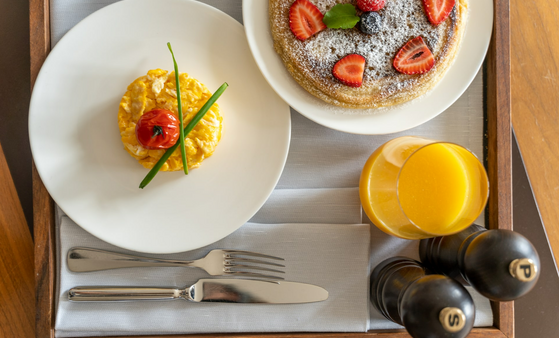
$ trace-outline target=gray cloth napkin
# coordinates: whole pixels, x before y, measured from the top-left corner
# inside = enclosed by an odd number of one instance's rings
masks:
[[[367,330],[368,316],[368,271],[370,236],[370,225],[357,223],[361,221],[361,207],[348,205],[358,200],[358,189],[331,190],[291,190],[290,212],[295,216],[290,224],[266,224],[248,223],[226,238],[204,248],[184,253],[159,256],[167,258],[190,260],[204,256],[212,248],[229,248],[261,252],[285,258],[285,279],[319,285],[329,290],[329,299],[318,303],[285,305],[201,304],[182,301],[107,303],[75,303],[67,300],[67,290],[77,286],[143,286],[184,287],[210,275],[199,269],[171,268],[141,268],[108,270],[103,272],[77,273],[70,272],[64,259],[69,249],[80,246],[131,253],[101,241],[85,231],[66,216],[60,216],[59,243],[60,289],[55,329],[58,337],[73,336],[121,335],[234,332],[278,332],[341,331],[362,332]],[[270,208],[283,208],[284,197],[273,197],[255,218],[262,222],[273,222],[277,218]],[[312,224],[313,220],[327,219],[341,208],[345,210],[347,224]]]
[[[273,224],[284,223],[299,223],[303,222],[312,223],[337,224],[362,224],[362,219],[361,204],[357,188],[344,188],[340,189],[277,189],[273,191],[266,203],[263,206],[248,222]]]
[[[320,204],[330,198],[338,196],[345,201],[336,206],[316,206],[323,212],[311,213],[308,206],[300,203],[301,209],[305,208],[306,221],[339,224],[361,223],[354,215],[353,208],[359,208],[357,193],[345,197],[357,187],[362,166],[373,151],[385,142],[398,136],[413,135],[457,143],[471,149],[479,158],[483,160],[483,105],[483,79],[481,70],[470,87],[449,109],[432,120],[416,128],[397,134],[374,136],[353,135],[339,132],[320,126],[292,110],[292,135],[289,155],[283,174],[269,200],[250,222],[265,224],[276,224],[297,222],[297,216],[290,212],[290,203],[299,196],[294,190],[301,189],[311,204]],[[75,276],[64,270],[64,264],[60,264],[61,294],[62,300],[57,312],[56,336],[107,335],[124,332],[120,324],[106,323],[93,333],[78,326],[80,320],[90,323],[103,312],[91,312],[88,316],[63,302],[64,294],[70,283],[63,280],[68,276]],[[50,0],[52,46],[72,27],[91,13],[118,0]],[[401,255],[416,258],[418,242],[393,238],[370,225],[370,248],[367,264],[362,265],[367,269],[351,270],[360,275],[362,270],[367,274],[381,261],[388,257]],[[332,319],[336,319],[336,331],[363,331],[367,329],[386,329],[400,327],[385,319],[372,307],[364,314],[361,308],[356,309],[345,306],[332,312]],[[82,233],[71,226],[71,221],[67,219],[68,226],[59,227],[61,256],[73,243],[102,248],[112,248],[107,244]],[[261,325],[259,321],[251,318],[244,318],[243,324],[234,325],[246,330],[234,330],[228,320],[215,323],[197,332],[256,331]],[[492,312],[488,300],[471,290],[476,306],[476,326],[492,326]],[[242,23],[241,0],[202,0],[223,11]],[[350,296],[364,297],[368,308],[368,279],[364,295],[356,289],[363,282],[359,275],[346,280],[355,284],[354,292],[346,293],[345,301],[363,301]],[[149,324],[144,333],[166,333],[176,331],[169,328],[158,328],[147,320]],[[301,241],[289,249],[291,254],[297,255],[297,251],[309,251],[305,241]],[[139,329],[138,321],[124,316],[126,312],[118,312],[128,327]],[[309,238],[317,240],[328,225],[313,225],[305,230],[323,228]],[[329,331],[325,321],[316,323],[313,331]],[[358,311],[367,324],[363,327],[362,321],[356,321],[352,311]],[[107,276],[107,271],[99,279],[123,279],[116,275]],[[185,270],[176,285],[186,285]],[[151,279],[157,274],[137,275],[137,279]],[[356,225],[334,225],[338,229],[345,226],[353,232]],[[346,266],[352,267],[356,261],[346,259]],[[361,221],[366,224],[370,223],[365,215]],[[361,245],[349,250],[362,251]],[[172,306],[200,305],[179,303]],[[293,225],[281,225],[294,231]],[[260,331],[295,331],[277,329]],[[285,251],[288,247],[279,246],[279,251]],[[298,231],[308,225],[297,225]],[[242,244],[254,251],[253,245]],[[324,283],[332,285],[334,278]],[[275,229],[273,225],[268,225],[267,229]],[[247,223],[246,227],[258,226]],[[191,256],[189,252],[180,256]],[[190,328],[186,332],[195,331]]]

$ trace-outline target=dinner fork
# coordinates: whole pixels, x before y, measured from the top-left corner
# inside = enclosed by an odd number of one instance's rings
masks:
[[[172,260],[132,255],[96,249],[80,247],[76,247],[68,250],[67,261],[69,270],[75,272],[87,272],[112,269],[139,267],[197,267],[214,276],[231,275],[279,280],[283,280],[283,277],[254,272],[251,270],[265,271],[275,273],[286,273],[278,268],[286,267],[276,262],[261,260],[266,259],[284,262],[283,258],[253,252],[237,250],[224,250],[216,249],[209,252],[205,257],[190,261]]]

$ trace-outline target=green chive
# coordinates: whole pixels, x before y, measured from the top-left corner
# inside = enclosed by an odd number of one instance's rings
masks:
[[[201,108],[194,117],[189,123],[184,130],[184,136],[186,137],[190,132],[205,115],[211,107],[217,100],[222,94],[228,86],[228,83],[223,83]],[[156,175],[160,169],[179,145],[178,141],[177,143],[167,150],[146,176],[141,183],[139,187],[142,189],[149,184]]]
[[[170,42],[166,43],[172,55],[174,65],[176,84],[177,99],[178,113],[180,124],[180,129],[183,129],[183,119],[181,99],[180,86],[179,76],[179,72],[178,68]],[[185,174],[188,174],[188,166],[186,156],[185,141],[185,137],[182,131],[180,133],[180,142],[183,165],[184,170]]]

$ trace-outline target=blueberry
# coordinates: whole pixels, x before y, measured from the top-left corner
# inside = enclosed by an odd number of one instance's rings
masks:
[[[361,16],[359,23],[359,28],[363,33],[370,34],[374,34],[380,31],[382,24],[382,18],[380,14],[376,12],[364,12]]]

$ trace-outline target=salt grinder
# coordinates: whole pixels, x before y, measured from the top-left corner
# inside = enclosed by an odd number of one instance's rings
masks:
[[[466,285],[470,285],[482,295],[494,301],[509,301],[519,298],[527,293],[535,286],[540,274],[540,260],[536,250],[528,239],[518,233],[507,230],[489,230],[477,225],[473,225],[463,231],[453,235],[421,240],[419,250],[422,264],[432,272],[446,275]]]
[[[426,275],[424,267],[417,261],[403,257],[394,257],[384,261],[375,268],[371,276],[371,301],[375,308],[386,318],[405,327],[412,337],[438,337],[459,338],[467,336],[473,327],[475,316],[474,303],[468,291],[459,282],[442,275]]]

